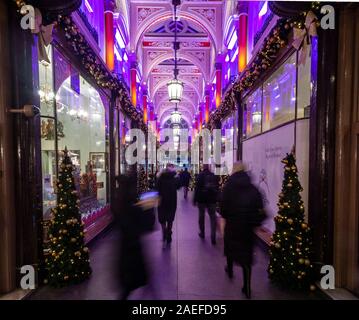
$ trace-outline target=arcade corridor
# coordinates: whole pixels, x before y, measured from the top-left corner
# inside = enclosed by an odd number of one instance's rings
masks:
[[[178,208],[174,228],[173,242],[171,248],[162,249],[161,233],[159,228],[144,239],[153,273],[152,279],[153,289],[148,287],[139,289],[130,296],[130,300],[150,300],[154,299],[169,300],[229,300],[246,299],[241,292],[242,284],[242,271],[236,267],[233,281],[229,280],[224,271],[223,240],[219,239],[216,246],[212,247],[208,234],[203,242],[198,236],[197,211],[192,205],[190,199],[184,201],[181,190],[178,194]],[[91,265],[93,269],[93,275],[89,280],[79,285],[60,289],[54,289],[47,287],[41,288],[30,297],[30,299],[53,299],[62,300],[103,299],[108,300],[117,299],[119,292],[115,285],[113,266],[116,262],[117,257],[113,252],[118,239],[117,235],[112,229],[93,241],[91,248]],[[324,298],[318,293],[302,293],[286,291],[275,287],[269,282],[267,272],[268,259],[262,248],[257,247],[255,255],[257,261],[253,269],[252,284],[252,299],[317,299]],[[209,231],[209,221],[206,217],[206,231]]]
[[[0,0],[0,188],[0,299],[58,300],[89,299],[172,300],[286,300],[359,299],[359,2],[196,0]],[[195,190],[197,205],[210,210],[214,231],[216,207],[226,222],[225,251],[223,236],[217,229],[217,239],[211,239],[209,218],[206,212],[206,239],[199,232],[197,208],[178,191],[177,211],[173,226],[173,241],[170,248],[163,248],[162,237],[171,242],[173,217],[178,187]],[[244,277],[240,267],[235,268],[232,281],[224,271],[228,258],[230,276],[232,261],[244,266]],[[154,215],[144,215],[151,209],[159,211],[159,221],[152,233]],[[147,260],[144,264],[140,239],[142,234]],[[150,266],[151,282],[147,285],[145,265]],[[252,269],[253,243],[255,251],[255,261]],[[252,270],[252,284],[247,280]]]

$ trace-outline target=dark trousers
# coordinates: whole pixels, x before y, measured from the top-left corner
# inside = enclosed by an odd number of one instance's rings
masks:
[[[251,266],[249,265],[242,265],[243,275],[243,288],[242,290],[245,294],[246,292],[247,297],[250,297],[251,287]],[[229,275],[233,275],[233,262],[232,258],[227,256],[227,271]]]
[[[163,241],[171,242],[172,240],[172,230],[173,222],[163,222],[165,223],[161,223],[163,236]]]
[[[201,235],[205,235],[205,214],[206,208],[210,218],[211,230],[211,239],[214,240],[216,239],[216,204],[208,204],[200,203],[199,205],[198,203],[199,213],[199,227]]]
[[[184,199],[187,199],[188,191],[188,187],[186,186],[183,187],[184,195]]]

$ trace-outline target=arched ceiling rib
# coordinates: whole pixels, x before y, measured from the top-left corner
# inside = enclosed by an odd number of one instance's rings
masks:
[[[203,102],[204,90],[204,83],[209,83],[214,71],[215,54],[222,49],[223,44],[222,23],[222,1],[188,1],[182,0],[177,12],[178,19],[177,28],[180,49],[177,56],[182,63],[178,64],[179,74],[178,78],[185,84],[183,100],[179,108],[190,124],[198,109],[198,105]],[[173,8],[172,1],[163,1],[130,0],[131,26],[130,48],[133,55],[136,56],[141,66],[141,73],[143,77],[143,82],[147,84],[150,96],[156,111],[161,112],[158,115],[162,122],[165,116],[174,110],[174,106],[168,105],[163,93],[167,93],[167,83],[173,76],[174,65],[170,62],[174,59],[173,40],[174,29],[173,18]]]

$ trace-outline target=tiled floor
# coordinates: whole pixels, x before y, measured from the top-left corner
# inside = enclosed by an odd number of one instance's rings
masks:
[[[211,245],[208,233],[205,240],[201,240],[198,236],[197,217],[197,210],[192,205],[190,200],[186,201],[182,199],[182,192],[180,192],[176,220],[174,226],[173,242],[171,248],[162,249],[161,233],[159,229],[143,239],[148,257],[149,264],[152,271],[152,285],[135,291],[129,299],[172,299],[189,300],[196,299],[200,300],[245,299],[241,291],[242,283],[242,277],[240,268],[235,269],[235,277],[232,281],[227,278],[224,271],[223,240],[218,236],[218,242],[215,247]],[[93,272],[91,279],[79,285],[58,289],[43,287],[36,291],[30,298],[35,299],[116,299],[119,295],[119,290],[116,286],[114,267],[118,256],[115,249],[118,238],[115,232],[110,230],[94,241],[91,247],[91,261]],[[252,274],[252,299],[321,299],[319,292],[313,293],[302,293],[285,291],[274,286],[269,282],[266,271],[268,260],[266,253],[260,248],[256,248],[256,261]],[[206,217],[207,231],[210,223]]]

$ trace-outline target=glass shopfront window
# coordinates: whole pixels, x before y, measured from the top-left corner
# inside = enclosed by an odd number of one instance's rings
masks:
[[[245,137],[250,137],[260,133],[261,132],[262,114],[262,89],[261,87],[255,91],[246,99],[245,104],[245,116],[243,119],[243,128],[245,133]]]
[[[249,95],[244,99],[243,122],[243,138],[249,138],[253,136],[272,129],[291,121],[298,119],[309,117],[310,110],[311,86],[311,57],[310,50],[308,50],[306,59],[299,63],[297,61],[298,52],[294,52],[260,87]]]
[[[42,157],[44,220],[50,219],[51,210],[56,204],[56,196],[54,192],[56,184],[57,169],[62,157],[62,152],[66,147],[76,168],[74,176],[80,199],[80,212],[85,214],[103,207],[108,203],[108,183],[107,152],[108,139],[106,131],[106,115],[105,108],[100,95],[95,89],[70,66],[64,66],[59,75],[55,75],[56,80],[54,84],[58,83],[58,89],[51,104],[45,102],[41,104],[41,110],[42,124],[41,128],[42,142]],[[52,89],[49,76],[45,79],[44,66],[40,65],[40,84],[44,81]]]
[[[307,50],[307,55],[304,62],[298,65],[298,82],[297,103],[297,118],[309,117],[310,113],[311,86],[311,50]]]
[[[294,53],[277,71],[263,84],[263,112],[264,116],[263,123],[263,131],[265,131],[278,126],[282,124],[295,119],[296,95],[296,54]]]
[[[57,199],[55,191],[56,179],[57,173],[56,134],[55,101],[53,71],[53,55],[51,45],[46,48],[50,63],[43,62],[39,63],[39,88],[38,93],[40,97],[41,119],[41,135],[42,157],[42,177],[43,181],[42,185],[43,205],[43,212],[45,217],[49,217],[51,209],[56,206],[56,201]]]

